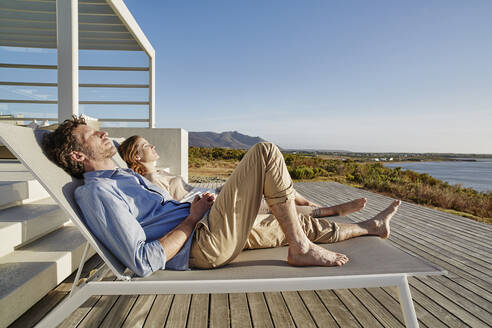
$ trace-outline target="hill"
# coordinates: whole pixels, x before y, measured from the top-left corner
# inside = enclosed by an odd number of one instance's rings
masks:
[[[189,140],[189,146],[198,147],[208,147],[212,148],[219,147],[223,148],[240,149],[248,149],[255,144],[259,142],[267,141],[259,137],[253,137],[246,135],[240,133],[236,131],[229,131],[220,133],[210,132],[188,132]]]

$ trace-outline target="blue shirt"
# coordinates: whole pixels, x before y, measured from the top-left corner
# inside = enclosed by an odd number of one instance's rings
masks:
[[[165,250],[157,239],[163,236],[172,230],[184,220],[190,213],[190,203],[182,203],[172,200],[168,192],[153,184],[145,178],[129,169],[92,171],[84,173],[85,184],[75,189],[75,199],[83,214],[86,224],[94,235],[125,265],[139,276],[147,276],[157,270],[168,268],[178,270],[189,270],[189,256],[193,233],[178,253],[170,260],[166,262]]]

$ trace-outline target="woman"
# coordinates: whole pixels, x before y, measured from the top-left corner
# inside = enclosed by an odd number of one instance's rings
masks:
[[[145,177],[153,183],[168,191],[172,198],[181,202],[191,202],[195,195],[199,195],[205,192],[217,194],[220,192],[221,186],[215,189],[199,187],[194,187],[186,183],[181,176],[175,176],[155,167],[155,163],[159,157],[154,146],[146,140],[138,135],[133,135],[120,144],[118,150],[120,155],[131,169]],[[365,198],[358,199],[342,204],[329,207],[323,207],[304,198],[303,196],[296,192],[295,201],[297,212],[301,214],[309,215],[313,217],[323,217],[337,215],[342,216],[347,215],[360,210],[365,206],[366,202]],[[265,201],[262,201],[258,214],[267,214],[271,212]]]

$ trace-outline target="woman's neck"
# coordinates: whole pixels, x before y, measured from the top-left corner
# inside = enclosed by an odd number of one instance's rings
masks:
[[[141,162],[141,163],[145,168],[147,173],[152,173],[156,170],[155,166],[155,162]]]

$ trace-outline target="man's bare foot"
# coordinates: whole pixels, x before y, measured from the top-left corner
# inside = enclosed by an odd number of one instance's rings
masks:
[[[400,200],[395,200],[384,210],[371,219],[364,222],[361,224],[365,224],[368,230],[370,235],[376,235],[384,239],[388,238],[390,234],[390,221],[391,219],[397,211],[399,206],[400,206],[401,202]]]
[[[314,209],[312,213],[312,217],[324,217],[336,215],[341,216],[345,216],[361,210],[366,206],[367,200],[366,198],[361,198],[349,202],[329,207],[322,207]]]
[[[293,266],[341,266],[349,261],[348,257],[343,254],[330,251],[322,247],[310,242],[308,247],[304,250],[298,249],[300,248],[289,247],[288,258],[288,263]]]

